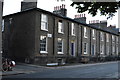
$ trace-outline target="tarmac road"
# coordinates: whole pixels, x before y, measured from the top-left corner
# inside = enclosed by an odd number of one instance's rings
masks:
[[[20,79],[24,78],[28,79],[32,78],[30,79],[43,78],[79,78],[79,80],[80,80],[81,77],[81,80],[83,80],[83,78],[87,79],[91,79],[94,78],[96,80],[102,78],[106,79],[105,78],[108,80],[113,79],[114,79],[118,78],[118,74],[119,68],[118,70],[119,65],[118,63],[120,62],[111,62],[109,63],[98,64],[98,63],[95,65],[86,64],[86,66],[80,66],[76,65],[71,67],[71,66],[59,68],[50,69],[46,68],[42,71],[39,71],[39,70],[33,73],[24,74],[14,75],[3,76],[3,79],[8,78]],[[109,79],[107,78],[111,78]]]

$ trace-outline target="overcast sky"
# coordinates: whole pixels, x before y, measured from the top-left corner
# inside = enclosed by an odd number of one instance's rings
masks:
[[[75,8],[76,7],[72,7],[69,5],[73,2],[70,0],[66,0],[62,2],[61,1],[57,2],[57,0],[38,0],[38,2],[37,7],[51,12],[53,11],[55,6],[59,6],[63,4],[65,4],[67,9],[67,16],[71,18],[74,18],[74,15],[79,14]],[[13,13],[20,12],[21,5],[21,1],[24,1],[22,0],[4,0],[4,1],[3,15],[8,15]],[[87,19],[87,23],[91,20],[101,20],[99,21],[104,20],[106,20],[106,17],[104,16],[100,16],[100,14],[96,15],[98,16],[93,17],[90,15],[86,13],[85,12]],[[116,13],[114,17],[111,19],[113,20],[109,19],[108,21],[108,25],[113,24],[111,25],[116,25],[118,28],[118,13]]]

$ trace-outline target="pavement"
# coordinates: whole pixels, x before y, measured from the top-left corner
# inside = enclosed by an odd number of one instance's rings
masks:
[[[13,71],[10,71],[2,72],[2,74],[0,74],[0,76],[4,76],[13,75],[24,74],[28,74],[32,73],[41,72],[46,70],[55,69],[68,68],[78,67],[91,66],[104,64],[108,64],[116,62],[117,61],[113,61],[111,62],[96,63],[93,63],[89,64],[91,63],[87,64],[80,64],[82,63],[76,64],[66,65],[62,66],[50,67],[35,65],[31,64],[19,63],[13,68]]]

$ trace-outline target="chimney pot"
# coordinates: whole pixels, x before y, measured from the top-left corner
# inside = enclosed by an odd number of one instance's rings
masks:
[[[56,5],[56,10],[58,10],[58,7]]]
[[[56,9],[56,7],[54,7],[54,12]]]
[[[87,17],[85,15],[84,13],[84,17]]]
[[[64,7],[63,3],[62,5],[62,9]]]
[[[64,4],[64,8],[65,10],[65,6]]]
[[[76,19],[76,14],[75,17]]]
[[[62,7],[63,6],[60,6],[60,10]]]
[[[60,10],[60,7],[58,5],[58,10]]]
[[[79,18],[79,15],[77,15],[77,18]]]
[[[80,18],[80,15],[78,13],[78,18]]]
[[[93,20],[91,20],[91,23],[93,23]]]
[[[98,22],[99,24],[99,19]]]

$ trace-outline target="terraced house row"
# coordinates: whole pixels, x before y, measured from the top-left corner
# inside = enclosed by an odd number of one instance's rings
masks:
[[[64,5],[59,6],[55,7],[53,13],[48,11],[37,8],[37,3],[33,2],[22,2],[21,7],[21,12],[16,13],[8,15],[3,17],[3,25],[2,29],[3,33],[3,55],[11,58],[17,61],[21,61],[31,63],[45,65],[49,63],[56,63],[63,64],[69,62],[83,62],[96,61],[101,59],[102,60],[106,59],[110,57],[117,57],[119,52],[120,52],[119,47],[119,33],[118,29],[115,28],[115,26],[111,26],[107,27],[107,21],[92,21],[91,20],[89,24],[86,24],[86,19],[85,14],[75,15],[75,18],[73,19],[67,17],[67,10]]]

